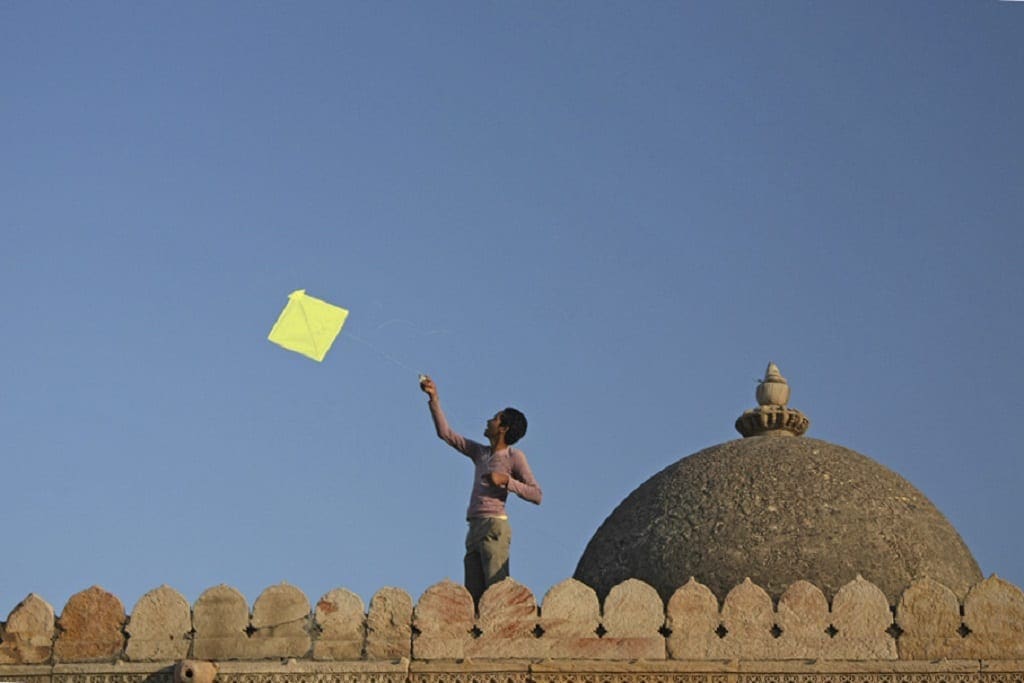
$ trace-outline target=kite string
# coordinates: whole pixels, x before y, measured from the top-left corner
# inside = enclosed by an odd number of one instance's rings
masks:
[[[412,373],[419,373],[417,371],[390,355],[381,350],[372,344],[356,335],[349,332],[346,337],[362,344],[370,349],[388,361]]]
[[[392,318],[376,326],[373,331],[378,331],[390,325],[399,324],[407,326],[417,333],[422,336],[443,335],[448,334],[448,330],[442,329],[434,329],[426,330],[409,320],[398,318]]]

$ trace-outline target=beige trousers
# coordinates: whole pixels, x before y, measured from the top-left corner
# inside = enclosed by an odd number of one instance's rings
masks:
[[[511,537],[511,528],[507,519],[491,518],[473,518],[469,520],[469,527],[465,541],[466,551],[464,559],[465,585],[473,597],[477,603],[487,587],[508,577],[509,573],[509,553]]]

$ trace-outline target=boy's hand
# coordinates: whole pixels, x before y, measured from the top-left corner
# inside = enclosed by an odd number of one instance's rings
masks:
[[[500,487],[506,487],[510,478],[508,474],[499,472],[490,472],[490,479],[493,486]]]
[[[433,380],[428,376],[424,375],[420,382],[420,387],[422,391],[430,396],[430,398],[436,398],[437,394],[437,389]]]

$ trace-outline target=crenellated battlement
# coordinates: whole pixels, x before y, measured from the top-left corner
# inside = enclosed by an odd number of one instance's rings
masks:
[[[748,580],[733,588],[721,603],[707,587],[692,579],[663,602],[653,587],[632,578],[614,587],[602,603],[591,588],[571,578],[550,588],[539,605],[530,589],[510,579],[489,588],[476,608],[462,585],[447,580],[429,587],[416,602],[402,589],[384,587],[373,596],[367,610],[359,596],[341,587],[326,593],[313,606],[301,590],[285,583],[268,587],[250,607],[242,593],[223,584],[206,590],[192,605],[175,589],[163,585],[141,597],[129,616],[117,596],[95,586],[70,597],[58,618],[46,600],[32,594],[14,608],[0,632],[0,666],[0,679],[12,680],[3,670],[22,665],[58,666],[71,663],[157,663],[189,658],[220,661],[304,660],[310,662],[351,662],[487,660],[688,661],[783,661],[1011,660],[1024,658],[1024,592],[995,575],[973,586],[961,602],[947,587],[927,578],[910,584],[893,606],[877,586],[859,577],[843,586],[829,602],[822,591],[804,580],[792,584],[775,604],[762,588]]]

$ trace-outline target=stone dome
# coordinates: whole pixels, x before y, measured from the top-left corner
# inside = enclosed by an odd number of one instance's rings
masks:
[[[771,404],[770,392],[758,387],[759,406],[737,419],[737,429],[748,437],[716,445],[680,460],[650,478],[627,497],[602,524],[585,549],[574,576],[603,595],[626,578],[638,578],[652,585],[665,600],[692,577],[706,585],[720,598],[748,577],[777,599],[790,584],[802,578],[820,587],[829,597],[859,574],[879,587],[893,604],[912,580],[926,576],[946,585],[962,599],[970,586],[983,579],[977,563],[955,529],[927,497],[899,475],[864,455],[828,442],[794,435],[805,431],[809,421],[799,412],[786,407],[788,385],[781,404]]]

